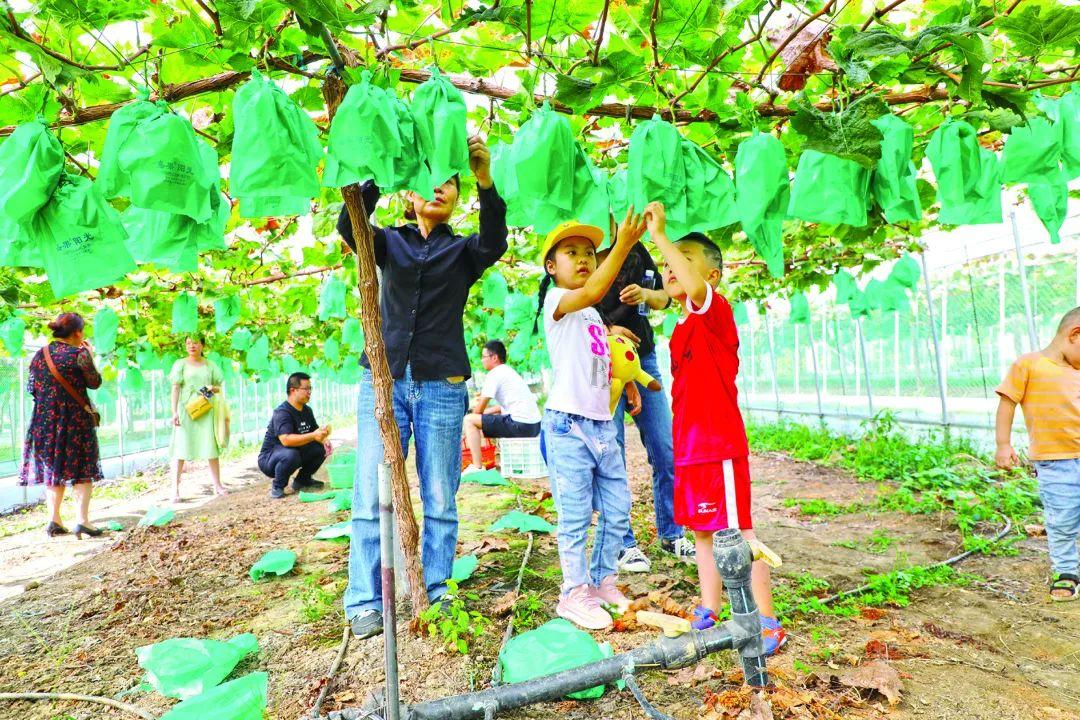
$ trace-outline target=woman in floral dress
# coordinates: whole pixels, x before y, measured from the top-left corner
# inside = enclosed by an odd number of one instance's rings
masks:
[[[68,533],[61,520],[61,505],[67,486],[71,487],[76,499],[76,535],[98,536],[103,532],[90,523],[88,513],[93,483],[102,480],[102,474],[95,420],[87,408],[90,404],[86,390],[99,388],[103,380],[93,364],[92,346],[84,339],[85,323],[79,314],[65,312],[48,325],[54,338],[48,345],[49,354],[57,370],[80,398],[78,402],[50,372],[43,348],[35,354],[29,366],[28,389],[34,400],[34,407],[26,437],[20,479],[20,485],[43,485],[50,518],[46,531],[50,537]]]
[[[169,376],[172,387],[172,406],[174,430],[171,447],[171,456],[174,462],[173,473],[174,490],[172,502],[181,502],[180,483],[185,461],[206,460],[209,465],[215,495],[226,495],[226,489],[221,485],[219,460],[220,450],[215,434],[214,411],[209,412],[198,419],[192,419],[186,409],[187,404],[204,387],[214,394],[220,393],[223,379],[221,370],[203,356],[204,343],[202,336],[194,335],[187,338],[185,345],[188,355],[174,364]]]

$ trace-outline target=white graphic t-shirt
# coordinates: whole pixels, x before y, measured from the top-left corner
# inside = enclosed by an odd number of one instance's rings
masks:
[[[554,375],[554,380],[545,408],[578,415],[595,420],[611,420],[610,401],[610,356],[606,329],[597,310],[592,307],[568,314],[556,322],[554,315],[560,300],[568,290],[553,287],[546,295],[543,312],[548,351]]]

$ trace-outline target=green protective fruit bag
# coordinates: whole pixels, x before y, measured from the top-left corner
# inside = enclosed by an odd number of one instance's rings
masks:
[[[790,310],[789,321],[793,324],[808,324],[811,319],[810,309],[808,301],[805,294],[798,292],[790,297]]]
[[[459,584],[469,579],[473,574],[479,565],[479,561],[477,556],[473,554],[460,557],[455,559],[452,566],[452,570],[451,579]]]
[[[505,514],[489,527],[489,531],[494,531],[506,529],[512,529],[517,530],[521,533],[532,532],[538,532],[551,533],[555,531],[556,527],[539,516],[522,512],[518,510],[514,510]]]
[[[19,357],[22,352],[24,344],[26,326],[25,322],[21,317],[13,315],[0,323],[0,341],[10,357]]]
[[[749,317],[747,309],[747,303],[742,302],[732,304],[734,322],[740,326],[749,322]]]
[[[628,173],[625,167],[614,171],[608,179],[607,188],[608,201],[611,212],[618,221],[622,220],[630,206],[628,183]]]
[[[253,720],[263,720],[267,702],[268,675],[264,672],[255,672],[210,689],[202,694],[179,703],[162,716],[159,720]]]
[[[245,328],[238,328],[231,336],[230,345],[231,349],[242,352],[248,350],[251,346],[253,339],[251,331]]]
[[[0,212],[15,223],[26,223],[49,202],[60,180],[64,167],[64,151],[59,141],[52,134],[42,118],[18,126],[0,146]]]
[[[290,353],[282,358],[282,368],[284,373],[288,375],[302,370],[303,367]]]
[[[190,233],[198,251],[222,250],[226,248],[225,233],[232,211],[232,205],[228,197],[221,192],[221,179],[217,151],[200,138],[197,143],[200,149],[203,171],[210,181],[211,186],[209,192],[210,218],[204,222],[191,222]]]
[[[392,173],[384,178],[376,178],[384,192],[395,192],[410,188],[420,188],[415,191],[430,201],[434,196],[431,175],[427,161],[422,155],[417,132],[416,123],[408,104],[396,95],[393,90],[386,88],[384,92],[390,100],[391,106],[394,112],[397,132],[400,138],[400,147],[392,160]]]
[[[857,288],[855,288],[849,297],[847,302],[852,318],[855,319],[868,316],[872,308],[865,293]]]
[[[345,283],[333,273],[326,278],[320,291],[318,307],[318,319],[323,322],[332,318],[344,319],[346,315],[346,299],[347,289]]]
[[[215,179],[208,174],[196,134],[188,120],[170,111],[163,101],[156,104],[160,112],[138,121],[127,139],[118,150],[117,159],[121,172],[128,176],[131,203],[142,208],[184,215],[198,222],[205,222],[211,218],[210,193]]]
[[[241,309],[240,299],[235,295],[230,294],[217,299],[214,303],[215,330],[219,333],[225,333],[231,330],[240,319]]]
[[[531,333],[531,327],[525,329],[519,330],[513,341],[509,345],[507,351],[509,361],[514,364],[521,364],[526,362],[535,346],[534,339]]]
[[[323,350],[323,356],[330,364],[335,365],[339,363],[341,358],[340,351],[340,343],[335,337],[331,336],[324,341]]]
[[[1068,203],[1068,186],[1060,176],[1058,182],[1039,183],[1033,182],[1028,184],[1028,193],[1033,209],[1048,232],[1051,243],[1056,244],[1061,243],[1060,230],[1067,215]]]
[[[348,542],[351,534],[351,520],[347,520],[329,525],[322,528],[315,534],[314,539],[319,540]]]
[[[466,127],[467,109],[463,96],[436,68],[432,68],[431,77],[414,91],[411,106],[418,143],[430,171],[431,188],[411,187],[417,192],[426,195],[456,174],[463,173],[469,169],[468,135]]]
[[[342,327],[342,334],[341,341],[345,345],[353,352],[361,352],[364,348],[364,336],[361,322],[358,318],[352,317],[348,317],[345,321]]]
[[[171,332],[175,335],[182,335],[196,332],[198,328],[198,300],[194,294],[185,292],[176,296],[172,304],[172,323]]]
[[[490,268],[484,276],[482,284],[482,300],[484,308],[492,309],[503,310],[508,296],[508,289],[507,282],[499,269],[495,268]]]
[[[497,469],[486,470],[468,473],[461,476],[461,483],[466,484],[476,484],[484,486],[509,486],[510,484]]]
[[[40,268],[44,264],[42,253],[40,248],[30,235],[27,226],[16,223],[0,211],[0,267],[29,267]]]
[[[266,210],[304,208],[303,212],[310,212],[311,200],[320,195],[321,189],[317,167],[323,155],[316,124],[283,90],[257,70],[253,70],[249,81],[236,92],[233,103],[234,134],[230,167],[230,190],[240,201],[241,217],[261,217]],[[271,212],[271,216],[297,213]]]
[[[507,328],[517,330],[530,329],[535,316],[536,304],[536,298],[519,293],[511,293],[506,296],[503,306],[504,323]]]
[[[804,150],[800,157],[791,191],[788,214],[792,217],[808,222],[850,225],[856,227],[866,226],[870,197],[870,171],[854,161],[812,150]]]
[[[940,205],[939,222],[953,225],[998,223],[1002,222],[1000,166],[994,154],[978,145],[975,129],[966,122],[949,119],[933,133],[926,151],[937,180],[937,198]]]
[[[330,507],[332,511],[338,512],[351,510],[352,506],[352,493],[348,491],[339,491],[331,501]]]
[[[141,263],[154,263],[179,273],[198,271],[198,249],[193,233],[196,223],[187,216],[155,210],[150,210],[130,205],[121,216],[127,235],[126,246],[135,260]]]
[[[371,72],[364,70],[360,81],[349,88],[332,121],[328,141],[326,166],[322,183],[329,187],[340,187],[373,179],[382,189],[384,182],[399,180],[395,160],[402,152],[403,143],[399,128],[395,97],[371,82]]]
[[[269,340],[266,335],[260,334],[252,343],[246,352],[245,363],[246,368],[251,371],[265,371],[269,369]]]
[[[127,174],[121,167],[119,159],[120,151],[130,140],[137,126],[144,121],[161,113],[163,109],[157,104],[148,100],[149,90],[144,88],[139,91],[140,98],[125,105],[111,115],[102,151],[97,181],[105,197],[131,196],[130,180]]]
[[[1045,118],[1034,117],[1025,124],[1013,127],[1004,146],[1001,156],[1001,167],[1002,181],[1006,183],[1048,183],[1058,181],[1060,176],[1061,136]]]
[[[299,501],[302,503],[309,503],[332,500],[338,496],[338,491],[312,492],[301,491],[298,495]]]
[[[496,313],[491,313],[486,316],[484,331],[485,336],[491,339],[495,339],[502,335],[504,328],[503,320],[501,315]]]
[[[886,312],[893,312],[910,309],[910,304],[905,287],[896,280],[889,276],[881,285],[878,300],[881,309]]]
[[[499,661],[503,681],[510,684],[517,683],[575,668],[613,656],[611,648],[607,644],[601,645],[587,632],[579,629],[563,618],[556,618],[535,629],[520,634],[510,639],[499,653]],[[604,694],[604,685],[568,694],[569,699],[598,699]]]
[[[735,201],[735,188],[732,180],[719,164],[709,153],[692,141],[685,139],[681,143],[682,157],[686,179],[687,230],[705,232],[733,224],[739,219]]]
[[[742,227],[755,250],[765,261],[770,274],[781,278],[784,273],[782,226],[789,203],[789,175],[783,144],[772,135],[755,131],[737,150],[735,165],[736,204]]]
[[[1061,126],[1060,130],[1062,153],[1062,161],[1067,181],[1080,177],[1080,94],[1075,89],[1061,97],[1057,104],[1057,116],[1055,124]]]
[[[110,307],[102,307],[95,313],[93,321],[93,339],[96,353],[103,355],[110,353],[115,349],[119,324],[119,317]]]
[[[870,121],[882,133],[881,156],[873,172],[872,183],[873,196],[889,223],[916,222],[922,219],[922,209],[916,183],[916,169],[912,160],[914,133],[910,125],[895,115],[887,114]]]
[[[130,365],[124,371],[123,375],[122,386],[124,392],[130,396],[133,396],[143,391],[146,387],[146,383],[143,375],[137,367]]]
[[[847,270],[839,269],[833,277],[832,283],[836,288],[836,304],[846,304],[858,290],[854,277]]]
[[[649,202],[658,201],[664,203],[671,238],[681,237],[688,225],[686,173],[683,158],[683,137],[674,125],[655,115],[651,119],[637,124],[630,139],[627,172],[627,196],[635,211],[640,213]],[[624,215],[615,217],[617,221],[623,220]]]
[[[907,289],[915,289],[921,276],[921,272],[919,264],[910,254],[905,254],[892,268],[889,275],[889,279]]]
[[[175,517],[175,512],[169,508],[162,508],[153,506],[148,508],[138,523],[139,526],[148,527],[163,527],[172,521]]]
[[[185,700],[199,695],[221,683],[245,656],[259,651],[257,640],[253,634],[248,633],[235,636],[227,642],[210,639],[184,638],[174,638],[134,649],[139,665],[146,673],[146,680],[156,691],[164,696]]]
[[[287,549],[275,549],[264,554],[249,570],[249,577],[255,582],[270,574],[281,576],[291,572],[295,565],[297,557],[295,552]]]
[[[40,249],[44,267],[55,297],[61,298],[86,290],[94,290],[120,280],[136,266],[124,243],[127,237],[118,213],[108,204],[94,183],[84,177],[64,174],[50,200],[29,223],[29,233]]]

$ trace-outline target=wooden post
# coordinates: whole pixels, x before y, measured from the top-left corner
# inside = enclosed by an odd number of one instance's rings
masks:
[[[399,430],[393,411],[393,383],[384,346],[372,230],[359,186],[353,184],[340,189],[351,220],[356,249],[359,288],[361,296],[361,321],[365,338],[365,349],[370,365],[375,396],[375,412],[384,449],[384,462],[390,466],[393,500],[405,561],[415,628],[420,613],[429,606],[418,549],[419,527],[413,512]],[[348,88],[337,74],[330,72],[323,84],[323,93],[329,116],[331,121]],[[382,593],[394,593],[394,588],[384,588]]]

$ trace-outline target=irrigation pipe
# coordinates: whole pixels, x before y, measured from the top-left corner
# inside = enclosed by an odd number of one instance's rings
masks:
[[[28,701],[37,700],[51,700],[89,702],[110,706],[138,716],[147,720],[157,720],[155,715],[131,705],[108,698],[86,695],[62,693],[0,693],[0,700],[17,701],[24,700]]]
[[[332,681],[342,663],[348,647],[351,633],[350,627],[347,623],[344,628],[341,642],[336,656],[334,661],[325,677],[325,681],[310,713],[311,718],[317,720],[321,717],[321,707],[328,693]]]
[[[872,589],[871,584],[864,584],[864,585],[821,599],[822,604],[827,605],[848,597],[862,594]],[[926,566],[928,569],[945,566],[952,566],[971,556],[981,551],[976,550],[969,550],[939,562]],[[1011,532],[1013,527],[1011,519],[1006,518],[1006,523],[1003,529],[989,541],[995,543],[1001,540]]]

